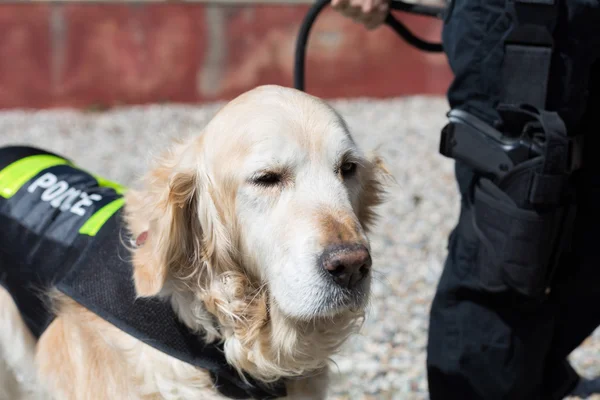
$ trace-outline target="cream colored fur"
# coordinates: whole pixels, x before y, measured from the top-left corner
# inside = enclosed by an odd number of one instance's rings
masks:
[[[386,174],[378,157],[365,157],[354,143],[341,117],[323,101],[295,90],[274,86],[263,86],[242,95],[225,106],[204,129],[180,141],[160,157],[139,184],[140,188],[126,193],[126,225],[134,237],[148,230],[148,239],[141,247],[132,249],[135,285],[139,296],[159,296],[169,301],[184,323],[207,341],[223,341],[228,363],[266,383],[287,377],[288,399],[325,399],[329,360],[349,336],[359,328],[369,296],[370,276],[355,293],[343,292],[324,277],[317,264],[318,257],[328,246],[350,244],[369,246],[367,232],[374,218],[373,207],[381,202],[381,180]],[[206,372],[172,358],[132,338],[59,293],[50,293],[58,316],[35,344],[6,292],[0,290],[0,352],[5,358],[5,369],[14,372],[10,387],[26,387],[37,378],[37,387],[43,389],[50,399],[221,399]],[[269,186],[256,184],[256,173],[278,172],[282,182]],[[357,164],[356,172],[345,176],[341,165]]]

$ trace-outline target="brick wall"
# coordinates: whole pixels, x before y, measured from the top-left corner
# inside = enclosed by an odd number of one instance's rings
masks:
[[[157,2],[153,3],[34,3],[0,4],[0,108],[97,107],[167,101],[199,103],[230,98],[256,85],[271,83],[289,86],[293,85],[293,55],[297,32],[309,4],[222,4]],[[386,26],[371,32],[328,9],[321,14],[312,31],[307,58],[307,91],[326,98],[366,96],[385,97],[413,94],[444,94],[451,78],[445,55],[423,53],[409,46]],[[441,21],[397,13],[398,17],[423,38],[439,41]]]

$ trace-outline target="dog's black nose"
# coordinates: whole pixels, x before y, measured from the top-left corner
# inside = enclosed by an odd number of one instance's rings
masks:
[[[349,246],[336,246],[326,249],[323,253],[320,259],[321,266],[328,272],[337,284],[343,287],[352,289],[354,287],[368,275],[372,262],[368,249],[362,245],[351,245]]]

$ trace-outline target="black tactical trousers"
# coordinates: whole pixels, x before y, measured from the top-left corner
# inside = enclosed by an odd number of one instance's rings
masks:
[[[559,112],[570,133],[579,132],[585,135],[583,162],[585,166],[574,176],[578,207],[571,250],[562,256],[549,294],[539,302],[509,290],[487,291],[479,279],[482,266],[476,260],[482,246],[471,226],[472,207],[467,199],[475,175],[468,166],[456,163],[456,176],[462,199],[459,220],[449,239],[448,255],[431,310],[427,362],[430,395],[432,400],[459,399],[551,400],[564,398],[577,383],[579,378],[567,360],[568,355],[600,325],[600,65],[597,61],[600,54],[600,2],[587,0],[563,1],[557,30],[555,34],[557,50],[553,59],[548,96],[548,109]],[[453,0],[444,23],[443,42],[455,79],[447,94],[451,107],[465,109],[492,124],[497,117],[494,110],[502,85],[500,70],[503,54],[503,39],[512,22],[505,12],[505,0]]]

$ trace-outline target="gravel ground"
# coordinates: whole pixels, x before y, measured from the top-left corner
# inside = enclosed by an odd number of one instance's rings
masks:
[[[370,313],[361,335],[354,338],[336,359],[339,374],[335,379],[331,399],[428,399],[425,364],[429,307],[445,256],[447,237],[457,218],[458,200],[451,161],[437,154],[439,131],[444,124],[447,104],[443,98],[410,97],[385,101],[359,99],[331,102],[347,119],[357,141],[366,148],[379,147],[397,181],[390,191],[389,202],[379,210],[383,217],[372,237],[374,263],[377,273]],[[71,158],[81,166],[129,186],[138,173],[144,171],[148,153],[165,145],[171,137],[177,136],[190,127],[205,124],[221,104],[206,106],[159,105],[121,108],[100,113],[65,110],[39,111],[0,111],[0,146],[17,142],[42,146]],[[600,375],[600,328],[584,345],[572,354],[573,365],[585,376]]]

